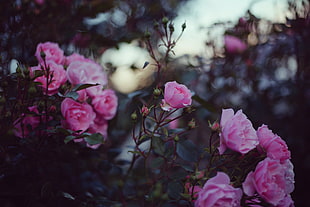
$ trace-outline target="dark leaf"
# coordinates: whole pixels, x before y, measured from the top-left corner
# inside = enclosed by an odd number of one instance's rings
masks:
[[[183,185],[181,183],[173,181],[168,184],[168,189],[167,191],[169,196],[172,198],[177,200],[181,198],[181,194],[183,193]]]
[[[104,138],[103,138],[102,134],[98,133],[93,133],[95,134],[91,134],[90,136],[85,137],[85,141],[89,144],[91,145],[102,144],[104,142]]]
[[[195,162],[199,160],[198,159],[199,153],[197,148],[192,141],[188,140],[184,140],[177,143],[177,149],[176,151],[179,156],[184,160],[191,162]]]
[[[77,91],[88,88],[90,87],[100,85],[98,84],[79,84],[77,85],[71,90],[75,92],[76,91]]]

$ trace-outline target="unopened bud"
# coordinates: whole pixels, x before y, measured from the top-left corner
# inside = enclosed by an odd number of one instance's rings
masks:
[[[157,88],[155,88],[153,92],[154,97],[155,96],[157,96],[161,95],[161,89]]]
[[[135,112],[134,111],[131,115],[131,119],[134,120],[138,119],[137,118],[137,113]]]
[[[34,86],[32,86],[28,89],[28,93],[30,94],[34,94],[38,91],[37,90]]]
[[[167,25],[167,24],[169,20],[167,17],[163,17],[162,19],[162,23],[165,25]]]
[[[145,106],[143,106],[141,110],[142,117],[143,116],[145,117],[149,114],[150,110]]]
[[[191,130],[192,129],[196,127],[196,123],[194,119],[192,119],[192,120],[188,122],[188,126]]]
[[[177,142],[180,140],[178,135],[177,134],[174,138],[174,141]]]
[[[170,23],[169,26],[170,33],[173,33],[174,31],[174,27],[172,23]]]
[[[212,125],[209,121],[209,126],[213,132],[214,130],[215,132],[220,130],[220,125],[216,120]]]
[[[184,31],[186,27],[186,23],[184,22],[182,25],[182,31]]]
[[[41,50],[40,55],[42,59],[45,59],[46,55],[43,50]]]
[[[144,37],[147,39],[149,39],[151,35],[149,31],[147,31],[144,33]]]

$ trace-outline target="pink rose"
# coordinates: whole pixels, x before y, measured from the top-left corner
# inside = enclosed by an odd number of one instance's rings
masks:
[[[256,192],[267,202],[271,204],[276,206],[280,204],[283,199],[294,190],[294,176],[293,167],[292,163],[288,160],[282,165],[278,160],[273,160],[267,157],[262,161],[258,163],[256,167],[254,173],[253,171],[248,174],[245,180],[242,185],[245,194],[249,196],[253,196]]]
[[[216,176],[208,180],[205,184],[202,189],[198,194],[198,197],[195,203],[195,207],[206,207],[206,206],[210,207],[221,206],[238,207],[240,206],[240,202],[242,195],[242,190],[239,188],[234,188],[234,187],[230,185],[230,179],[226,174],[222,172],[218,172]]]
[[[41,56],[41,52],[44,52],[45,56],[45,60],[51,60],[58,64],[63,64],[64,60],[64,54],[63,50],[60,49],[58,44],[56,43],[50,42],[47,42],[43,43],[39,43],[37,46],[35,54],[36,57],[40,64],[41,62],[42,64],[43,60]]]
[[[227,35],[225,35],[224,40],[225,47],[227,52],[232,54],[239,53],[243,52],[247,47],[247,45],[238,38],[233,36]]]
[[[107,84],[107,76],[103,70],[101,66],[94,62],[76,61],[74,61],[68,66],[67,71],[67,77],[70,83],[74,85],[81,84],[100,84],[100,85],[87,88],[88,96],[89,94],[91,97],[95,97],[102,89],[102,85],[103,86]]]
[[[172,82],[167,82],[165,85],[164,94],[164,98],[161,105],[162,109],[168,111],[174,108],[183,108],[187,106],[191,105],[192,101],[191,97],[192,95],[190,91],[185,85],[177,83],[178,82],[174,81]]]
[[[79,61],[85,62],[96,63],[93,60],[85,58],[85,57],[79,54],[75,53],[71,54],[70,56],[66,57],[65,62],[65,63],[67,66],[71,64],[72,62]]]
[[[282,140],[279,136],[275,134],[270,130],[268,128],[265,124],[258,128],[257,133],[257,135],[259,140],[259,144],[267,154],[268,158],[280,160],[281,163],[288,159],[290,159],[290,152],[284,140]]]
[[[110,89],[106,89],[102,91],[96,96],[92,98],[92,104],[96,112],[103,116],[106,120],[110,120],[115,116],[117,109],[118,103],[118,99],[114,91]]]
[[[27,114],[29,115],[22,114],[22,117],[15,120],[13,124],[15,128],[14,131],[15,136],[22,138],[28,137],[29,133],[34,129],[40,124],[40,117],[36,115],[37,114],[39,113],[36,105],[31,107],[27,107],[30,112],[36,113],[34,114]]]
[[[259,142],[257,137],[256,132],[251,123],[248,119],[245,114],[243,114],[242,110],[237,111],[235,115],[233,109],[223,109],[220,124],[221,128],[220,139],[219,154],[223,154],[227,148],[241,153],[242,154],[246,154],[257,146]]]
[[[49,68],[49,75],[47,76],[47,69],[43,65],[39,66],[31,67],[30,70],[31,76],[34,76],[34,72],[37,70],[43,70],[44,74],[45,75],[40,76],[35,79],[36,82],[40,82],[42,85],[39,86],[43,88],[43,93],[46,93],[47,83],[47,77],[49,81],[47,95],[52,95],[58,92],[58,90],[67,80],[66,76],[66,72],[64,69],[62,65],[57,64],[53,61],[48,60],[47,62],[46,60],[46,64]]]
[[[70,129],[71,130],[76,131],[80,130],[81,132],[79,133],[85,132],[94,122],[96,115],[92,108],[89,104],[85,103],[80,103],[73,100],[69,98],[65,98],[61,104],[61,110],[62,114],[65,119],[62,123],[64,128]]]
[[[294,207],[295,205],[294,206],[294,201],[292,199],[290,195],[287,195],[284,199],[279,202],[279,204],[275,207]]]

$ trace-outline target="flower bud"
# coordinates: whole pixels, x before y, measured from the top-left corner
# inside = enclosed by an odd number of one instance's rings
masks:
[[[162,19],[162,23],[165,25],[167,25],[167,24],[169,20],[167,17],[163,17]]]
[[[157,88],[155,88],[153,92],[153,95],[157,97],[157,96],[161,95],[161,89]]]
[[[149,31],[145,31],[144,36],[146,39],[149,39],[151,35]]]
[[[30,94],[34,94],[38,91],[37,90],[34,86],[32,86],[28,89],[28,93]]]
[[[142,117],[143,116],[145,117],[149,114],[150,110],[145,106],[143,106],[141,110]]]
[[[137,113],[135,112],[134,111],[131,115],[131,119],[134,120],[138,119],[137,118]]]
[[[182,31],[184,31],[186,27],[186,23],[184,22],[182,25]]]
[[[215,131],[220,131],[220,125],[216,120],[212,125],[209,121],[209,127],[212,129],[210,130],[217,132]]]
[[[43,60],[44,58],[45,60],[46,55],[43,50],[40,52],[40,55]]]
[[[188,127],[191,129],[195,128],[196,126],[195,120],[193,118],[192,120],[188,122]]]
[[[170,33],[173,33],[174,32],[174,28],[173,24],[170,23],[169,26]]]

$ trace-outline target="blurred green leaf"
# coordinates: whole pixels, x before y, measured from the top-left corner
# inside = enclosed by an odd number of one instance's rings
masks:
[[[70,136],[66,136],[64,140],[65,145],[66,144],[72,140],[76,138],[76,136],[72,135],[68,135]]]
[[[152,138],[153,144],[153,146],[154,152],[160,155],[164,155],[165,151],[164,141],[159,137],[156,137],[156,136]]]
[[[103,138],[102,134],[98,133],[93,133],[95,134],[91,134],[90,136],[85,137],[85,140],[88,144],[93,145],[100,144],[104,143],[104,136]]]
[[[155,169],[158,168],[164,164],[164,159],[162,157],[158,157],[152,160],[150,165],[152,166],[150,167]]]
[[[167,191],[169,196],[170,197],[177,200],[181,198],[181,194],[183,193],[183,185],[181,183],[173,181],[173,182],[168,183],[168,187]]]
[[[184,160],[192,162],[194,162],[198,161],[199,153],[197,148],[191,140],[186,140],[178,142],[177,143],[177,147],[176,151],[179,156]]]

